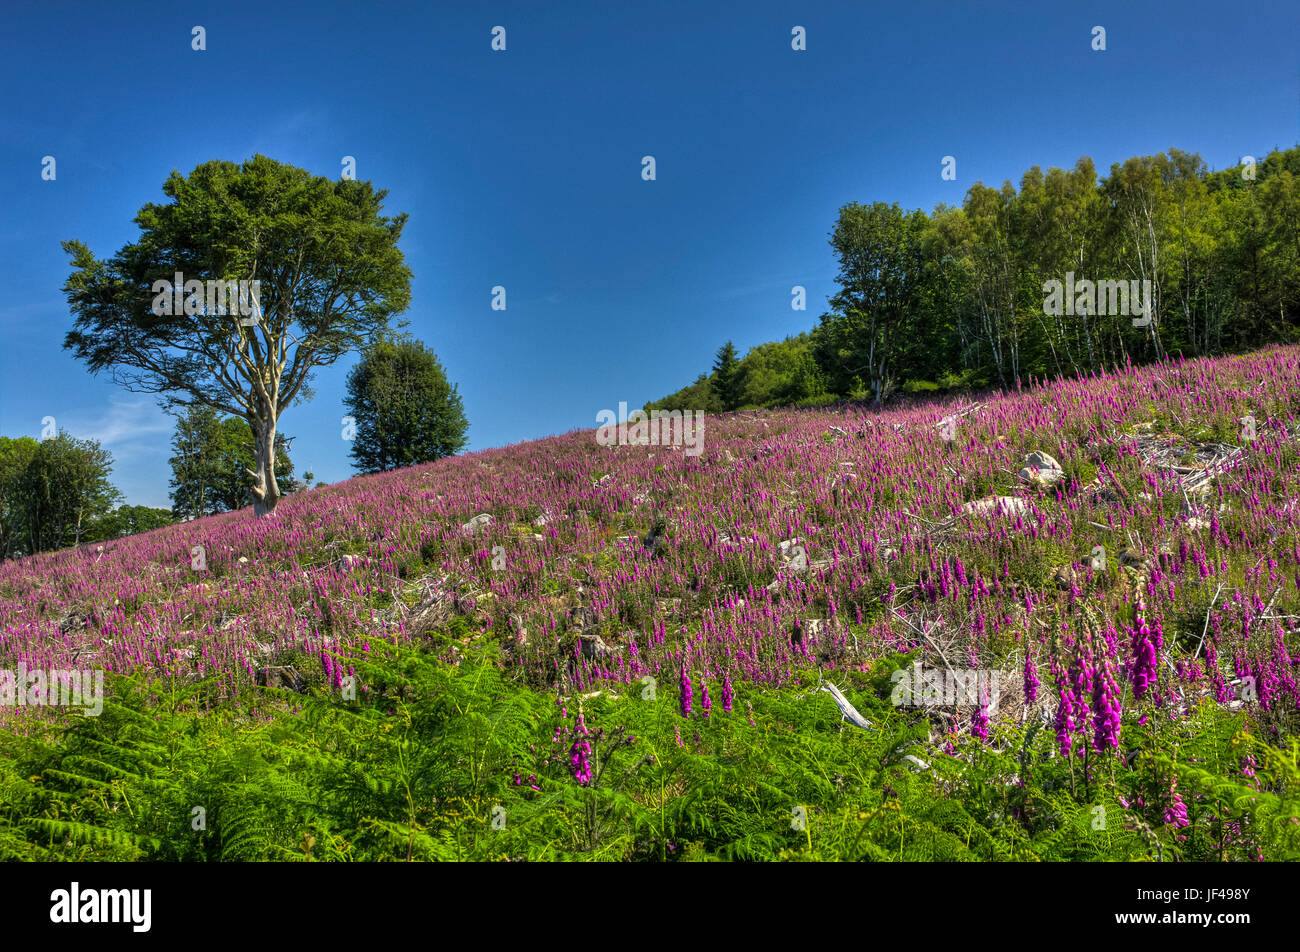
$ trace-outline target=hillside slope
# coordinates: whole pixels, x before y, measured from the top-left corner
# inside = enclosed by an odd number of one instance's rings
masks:
[[[0,653],[6,666],[147,673],[155,691],[203,689],[203,711],[223,703],[240,710],[252,697],[329,698],[352,684],[391,715],[397,695],[363,661],[429,645],[424,684],[472,671],[531,712],[494,758],[513,764],[549,736],[572,754],[509,769],[511,796],[593,785],[584,771],[592,747],[577,705],[626,729],[639,699],[666,699],[640,731],[671,731],[678,747],[736,769],[720,739],[700,736],[702,694],[765,736],[774,771],[808,730],[852,763],[869,748],[904,775],[941,773],[936,757],[964,764],[971,745],[1007,759],[987,769],[1024,786],[1027,750],[1083,783],[1075,808],[1087,808],[1087,785],[1135,768],[1131,752],[1171,753],[1158,728],[1221,744],[1249,742],[1282,756],[1297,734],[1296,618],[1300,617],[1300,349],[1279,347],[1241,357],[1158,365],[962,405],[929,405],[878,414],[852,409],[748,412],[707,419],[701,455],[672,446],[601,446],[588,430],[339,484],[286,499],[275,518],[256,521],[246,510],[113,542],[0,565]],[[1141,782],[1165,787],[1137,828],[1169,827],[1124,848],[1140,856],[1162,835],[1179,848],[1178,773],[1168,764]],[[700,818],[679,802],[676,841],[698,839],[710,855],[743,855],[758,842],[715,830],[717,803]],[[1289,768],[1274,776],[1275,852],[1295,840],[1294,745]],[[667,829],[628,820],[617,856],[667,855]],[[836,727],[843,711],[820,679],[838,684],[872,727]],[[717,786],[722,774],[686,780],[675,791],[685,799]],[[0,710],[15,730],[35,714],[58,721],[56,710]],[[254,719],[283,716],[298,706],[255,703]],[[479,835],[494,800],[475,785]],[[860,838],[838,844],[832,855],[859,856]],[[664,811],[646,789],[628,801]],[[451,855],[497,855],[463,843]],[[1249,783],[1238,763],[1215,767]]]

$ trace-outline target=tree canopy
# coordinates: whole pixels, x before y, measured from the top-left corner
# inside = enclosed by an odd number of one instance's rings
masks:
[[[410,302],[410,272],[397,246],[407,215],[382,216],[385,193],[360,180],[331,180],[259,155],[240,165],[226,161],[205,162],[186,176],[174,171],[162,187],[170,202],[146,204],[135,218],[141,237],[106,260],[97,259],[82,241],[63,242],[74,268],[64,289],[76,321],[64,344],[95,373],[106,370],[127,390],[160,394],[168,408],[202,406],[246,420],[255,438],[252,491],[259,516],[272,512],[280,496],[274,465],[276,426],[283,411],[309,395],[313,371],[376,341]],[[250,319],[220,295],[225,281],[259,281],[256,312]]]
[[[351,450],[355,468],[363,472],[376,472],[436,460],[460,452],[467,444],[468,422],[456,384],[450,383],[434,352],[408,335],[381,340],[367,350],[360,362],[349,372],[345,402],[348,413],[356,419],[356,431]]]
[[[39,442],[27,437],[15,439],[0,437],[0,557],[32,554],[78,544],[86,540],[97,522],[121,502],[121,494],[108,482],[113,458],[97,441],[76,439],[62,431],[53,437]]]
[[[172,513],[166,509],[124,504],[98,518],[86,534],[84,542],[96,542],[141,533],[173,524],[176,520]]]
[[[1082,375],[1171,355],[1206,356],[1300,339],[1300,148],[1274,152],[1259,162],[1211,172],[1199,156],[1174,149],[1113,164],[1103,179],[1087,156],[1068,169],[1028,169],[1017,188],[1007,181],[999,189],[975,182],[959,207],[939,205],[929,215],[882,202],[842,206],[830,234],[839,287],[812,333],[788,339],[775,368],[760,344],[739,361],[740,406],[818,400],[821,393],[883,400],[901,390],[923,386],[1015,388],[1033,378]],[[1150,320],[1080,297],[1058,315],[1046,306],[1046,283],[1076,279],[1111,290],[1150,287]],[[713,374],[646,408],[729,409],[716,363]]]
[[[717,351],[711,379],[725,409],[734,410],[739,406],[743,381],[740,370],[740,363],[736,354],[736,349],[732,341],[728,341]]]

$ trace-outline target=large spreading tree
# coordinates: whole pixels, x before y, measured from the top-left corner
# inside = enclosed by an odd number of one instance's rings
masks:
[[[351,452],[356,469],[370,473],[432,461],[460,452],[467,445],[468,422],[456,384],[450,383],[435,353],[418,340],[405,336],[383,340],[370,347],[348,376],[345,406],[357,424]]]
[[[80,240],[63,243],[74,269],[64,289],[76,321],[64,344],[95,373],[110,369],[116,382],[130,390],[162,395],[165,408],[202,406],[246,420],[253,434],[256,468],[249,470],[257,515],[272,514],[281,495],[275,472],[276,429],[283,410],[312,395],[309,385],[314,370],[377,341],[389,328],[389,320],[409,306],[411,273],[397,244],[408,216],[380,214],[387,192],[357,180],[331,180],[259,155],[240,165],[224,161],[205,162],[187,176],[174,171],[162,187],[170,203],[145,205],[135,218],[142,235],[107,260],[98,260]],[[205,295],[187,296],[183,307],[155,308],[162,282],[173,282],[178,272],[186,281],[260,281],[260,313],[249,318]]]

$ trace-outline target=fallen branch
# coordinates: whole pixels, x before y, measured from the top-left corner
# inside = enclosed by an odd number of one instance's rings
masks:
[[[1273,592],[1269,601],[1263,610],[1262,614],[1266,616],[1272,609],[1283,586],[1282,584],[1279,584]]]
[[[837,706],[842,711],[843,720],[847,720],[862,729],[867,730],[871,729],[871,723],[857,711],[855,707],[847,700],[839,689],[832,682],[826,682],[817,689],[829,693]]]
[[[1198,660],[1208,629],[1208,624],[1210,619],[1210,615],[1224,585],[1220,584],[1216,590],[1209,607],[1207,609],[1205,621],[1201,638],[1194,656],[1194,661]]]
[[[938,654],[943,662],[949,673],[955,677],[955,673],[943,652],[930,636],[923,630],[912,624],[910,620],[897,611],[892,605],[888,605],[889,609],[901,620],[915,631],[923,636]]]

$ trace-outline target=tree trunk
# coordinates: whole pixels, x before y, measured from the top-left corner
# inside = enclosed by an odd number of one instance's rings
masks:
[[[251,490],[254,500],[254,516],[261,517],[272,515],[280,498],[280,491],[274,474],[276,425],[274,420],[249,420],[254,436],[257,471],[247,470],[256,481]]]

